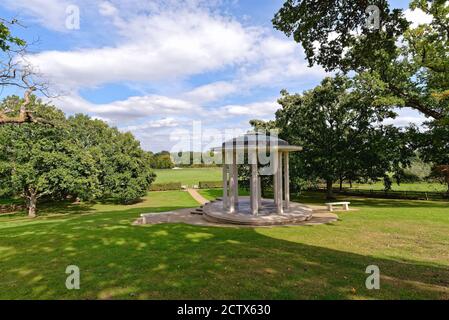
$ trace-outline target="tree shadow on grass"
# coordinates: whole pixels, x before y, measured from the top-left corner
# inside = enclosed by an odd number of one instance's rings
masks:
[[[346,200],[351,202],[351,205],[361,206],[378,207],[393,207],[416,208],[420,207],[437,208],[449,208],[449,202],[445,201],[436,201],[414,200],[391,199],[375,198],[367,198],[356,196],[351,196],[337,195],[337,201],[341,201]],[[306,192],[300,195],[292,195],[291,199],[294,201],[315,204],[324,205],[327,201],[323,193],[310,192]]]
[[[68,216],[73,215],[77,215],[90,213],[95,212],[91,204],[78,204],[65,201],[63,202],[56,202],[46,203],[39,205],[37,213],[38,217],[33,219],[37,220],[42,218],[57,217],[59,218],[62,215]],[[29,219],[27,210],[21,210],[1,217],[0,222],[10,221],[19,221]]]
[[[95,211],[93,208],[93,203],[78,203],[67,201],[61,201],[59,202],[49,202],[41,204],[38,208],[38,212],[39,216],[46,215],[59,214],[63,213],[67,215],[79,214],[91,212]]]
[[[336,195],[336,200],[341,201],[345,200],[350,201],[352,205],[358,206],[381,207],[395,207],[416,208],[420,207],[437,208],[449,208],[449,202],[445,201],[436,201],[414,200],[387,199],[377,198],[367,198],[356,196],[352,196]],[[326,198],[324,193],[316,192],[304,192],[300,194],[291,194],[291,201],[293,201],[308,204],[324,205],[328,201]],[[206,189],[201,191],[201,193],[210,199],[214,199],[222,196],[222,189]],[[266,198],[272,198],[272,194],[267,191]],[[247,192],[241,190],[238,192],[242,195],[247,195]]]
[[[89,202],[89,204],[96,205],[94,204],[113,205],[133,205],[141,203],[145,201],[143,198],[140,198],[132,200],[126,203],[124,203],[118,200],[119,199],[110,198],[108,199],[103,199]]]
[[[388,207],[417,208],[449,208],[449,202],[443,201],[436,201],[414,200],[385,199],[366,198],[352,197],[347,197],[348,200],[353,202],[353,204],[361,206],[367,206],[375,208],[378,207]]]
[[[138,227],[129,225],[129,212],[81,216],[58,223],[37,226],[23,225],[6,230],[1,234],[0,267],[4,276],[0,281],[0,298],[81,299],[277,299],[348,299],[366,298],[393,299],[414,299],[449,298],[449,270],[448,266],[396,259],[387,259],[273,238],[250,228],[221,228],[203,227],[180,224],[166,224]],[[73,263],[81,269],[81,289],[69,291],[65,287],[65,268]],[[366,275],[365,270],[368,265],[378,265],[381,272],[381,290],[366,290],[365,285]]]
[[[37,224],[42,225],[46,223],[51,224],[73,220],[80,218],[94,217],[88,221],[82,220],[81,224],[92,222],[106,221],[113,222],[122,217],[125,223],[130,224],[138,218],[142,213],[155,213],[173,211],[187,208],[184,206],[148,207],[139,207],[126,210],[115,210],[111,211],[94,209],[91,205],[77,204],[67,204],[67,206],[48,207],[51,209],[44,211],[39,211],[38,217],[32,219],[28,218],[26,212],[19,212],[8,217],[0,217],[0,223],[26,223],[22,225],[14,225],[14,228],[18,229],[23,228],[27,229],[31,225]],[[5,225],[0,225],[0,227],[5,227]],[[76,208],[71,209],[72,206]]]

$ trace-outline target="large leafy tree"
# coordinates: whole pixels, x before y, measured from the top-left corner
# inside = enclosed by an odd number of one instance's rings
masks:
[[[325,78],[320,85],[309,91],[299,94],[291,95],[284,91],[278,102],[283,107],[276,112],[275,126],[280,129],[280,136],[291,143],[303,146],[303,151],[292,155],[292,180],[304,178],[311,180],[321,179],[326,181],[329,199],[332,197],[332,184],[337,181],[363,179],[375,179],[385,176],[388,171],[397,170],[401,164],[406,164],[410,153],[407,148],[405,136],[399,129],[381,124],[383,120],[396,116],[393,112],[376,97],[376,89],[372,86],[367,86],[366,79],[358,78],[354,81],[341,75],[334,78]]]
[[[426,162],[432,164],[432,172],[433,176],[443,178],[444,183],[446,183],[448,188],[447,191],[449,194],[449,126],[439,124],[434,122],[428,124],[428,130],[423,131],[416,127],[409,128],[410,135],[412,136],[415,143],[415,147],[418,149],[420,157]]]
[[[146,194],[150,184],[154,181],[155,175],[151,169],[151,155],[140,148],[140,142],[130,133],[122,133],[116,128],[112,128],[102,121],[98,120],[92,120],[87,115],[78,114],[68,119],[70,130],[70,136],[74,139],[86,150],[90,153],[95,160],[98,173],[98,178],[102,197],[114,199],[123,203],[128,203]]]
[[[64,114],[54,107],[43,103],[32,95],[31,105],[35,114],[54,125],[36,125],[32,123],[24,123],[20,125],[10,124],[0,126],[0,190],[21,196],[26,200],[30,217],[36,216],[38,200],[44,197],[56,200],[64,199],[68,196],[79,198],[83,200],[110,199],[125,203],[130,202],[146,194],[149,186],[155,178],[150,166],[150,155],[141,149],[140,144],[130,133],[123,133],[99,120],[92,120],[88,116],[78,115],[66,119]],[[13,115],[18,114],[21,102],[17,96],[5,100],[2,104],[10,106]]]
[[[449,114],[449,3],[445,0],[426,1],[422,0],[411,1],[411,9],[419,8],[432,16],[432,23],[413,28],[406,20],[401,9],[390,10],[387,0],[359,0],[355,1],[335,0],[316,1],[312,0],[287,0],[275,16],[273,20],[274,27],[282,31],[289,36],[293,36],[294,40],[302,44],[310,65],[319,64],[327,70],[354,71],[358,73],[369,73],[371,77],[384,83],[383,95],[397,97],[396,106],[414,108],[434,120],[446,121]],[[375,4],[380,10],[380,29],[373,29],[366,24],[367,15],[366,10],[368,6]]]
[[[26,200],[29,216],[35,218],[38,200],[44,197],[56,199],[61,199],[68,195],[75,195],[86,199],[93,198],[98,195],[98,184],[96,164],[92,156],[75,141],[70,137],[69,132],[64,125],[65,118],[62,112],[51,106],[47,105],[32,96],[31,103],[35,113],[50,121],[61,124],[57,126],[39,126],[29,123],[25,123],[20,126],[9,124],[0,127],[0,189],[19,195]],[[19,113],[18,106],[20,102],[18,97],[10,97],[2,103],[13,107],[13,113]]]

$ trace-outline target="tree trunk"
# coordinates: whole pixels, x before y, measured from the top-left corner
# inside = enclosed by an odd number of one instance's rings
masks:
[[[350,188],[351,190],[353,186],[353,184],[352,180],[349,180]]]
[[[327,189],[327,199],[331,199],[335,198],[333,196],[333,182],[332,180],[328,180],[326,181]]]
[[[37,196],[34,190],[29,190],[28,205],[28,217],[30,218],[34,218],[36,217],[37,205]]]
[[[343,188],[342,184],[343,186],[343,180],[341,177],[339,180],[339,188],[340,192],[341,192]]]

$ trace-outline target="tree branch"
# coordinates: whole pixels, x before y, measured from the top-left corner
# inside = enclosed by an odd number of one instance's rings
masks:
[[[425,115],[433,118],[436,120],[440,120],[444,118],[444,117],[443,113],[437,111],[431,108],[429,108],[424,105],[417,99],[415,99],[407,95],[401,90],[394,85],[390,83],[388,85],[393,92],[397,95],[404,99],[406,104],[411,107],[421,112]]]
[[[22,46],[19,50],[6,52],[4,56],[6,59],[0,62],[0,88],[8,86],[13,86],[25,90],[24,95],[24,100],[20,107],[19,115],[15,117],[7,117],[5,111],[0,110],[0,125],[9,124],[38,123],[48,124],[53,126],[50,122],[44,119],[35,117],[33,115],[29,108],[31,101],[31,96],[34,92],[38,91],[47,97],[49,97],[48,88],[48,83],[40,80],[35,80],[41,78],[38,73],[34,70],[32,66],[26,59],[26,46]]]

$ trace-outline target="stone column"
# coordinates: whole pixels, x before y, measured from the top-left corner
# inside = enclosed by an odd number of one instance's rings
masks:
[[[278,200],[276,204],[277,208],[277,213],[279,214],[283,214],[283,193],[282,188],[283,190],[282,183],[282,152],[278,152],[278,169],[277,176],[278,184],[277,182],[278,188],[277,192],[278,194],[277,200],[278,198]]]
[[[237,208],[238,208],[238,173],[237,160],[236,149],[233,154],[232,177],[233,175],[233,187],[234,203],[234,207]]]
[[[228,209],[228,167],[224,158],[223,165],[223,174],[222,172],[223,178],[223,200],[222,198],[223,204],[223,208],[224,210]],[[225,158],[225,157],[226,156],[222,157]]]
[[[278,162],[279,158],[277,152],[278,151],[272,151],[275,152],[275,153],[273,157],[273,171],[274,169],[273,176],[273,191],[274,203],[277,208],[278,198],[279,194],[278,193],[279,185],[278,181],[279,182],[278,176],[279,168]]]
[[[235,211],[235,201],[236,203],[234,188],[235,190],[235,179],[234,170],[235,162],[234,164],[235,158],[235,156],[232,156],[232,161],[230,165],[229,166],[230,173],[229,188],[229,201],[228,199],[229,204],[229,208],[228,212],[230,213],[234,213]]]
[[[251,212],[254,216],[258,214],[258,203],[259,205],[258,198],[258,174],[257,157],[255,153],[252,155],[252,161],[250,161],[251,170],[250,187],[250,194]]]
[[[290,200],[289,181],[289,154],[290,153],[286,152],[284,154],[284,191],[285,195],[284,208],[287,210],[289,210]]]

